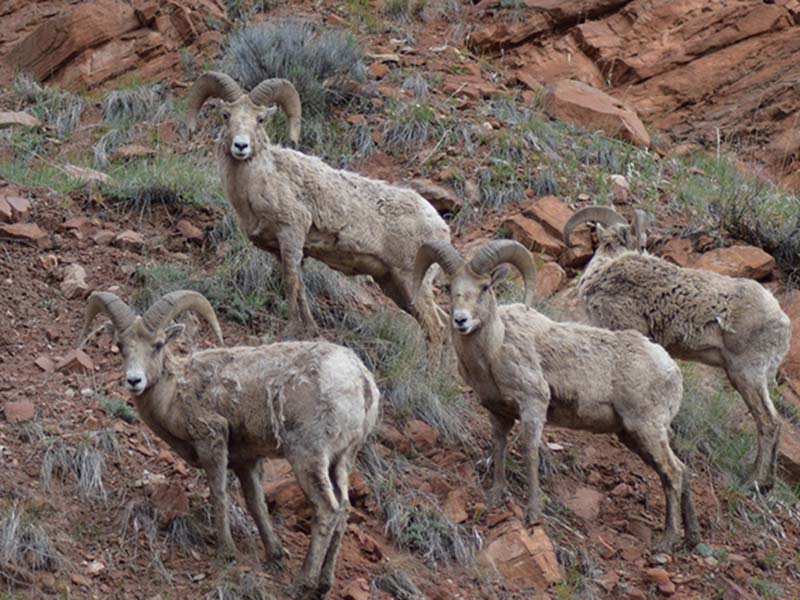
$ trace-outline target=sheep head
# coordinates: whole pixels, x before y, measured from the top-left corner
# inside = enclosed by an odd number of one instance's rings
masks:
[[[563,236],[566,243],[569,247],[571,234],[578,225],[588,222],[595,222],[598,242],[598,250],[607,253],[614,253],[619,251],[632,249],[643,250],[646,246],[647,239],[646,228],[649,223],[649,218],[645,212],[639,209],[635,210],[635,217],[632,227],[624,217],[611,208],[603,206],[590,206],[579,210],[573,214],[564,226]]]
[[[110,319],[115,340],[122,353],[124,364],[124,385],[133,395],[139,395],[160,380],[164,365],[164,351],[167,344],[183,332],[184,326],[180,324],[168,325],[173,318],[185,310],[194,311],[204,318],[212,327],[221,345],[223,341],[221,330],[212,307],[200,293],[186,290],[181,290],[164,295],[141,316],[114,294],[109,292],[93,292],[88,299],[83,328],[80,338],[82,344],[95,317],[104,311]]]
[[[532,256],[525,247],[515,241],[507,240],[497,240],[489,243],[478,251],[468,263],[460,255],[448,242],[440,241],[424,243],[418,251],[415,264],[414,279],[415,289],[419,289],[423,278],[429,267],[434,263],[439,264],[450,279],[449,291],[451,300],[451,326],[459,335],[470,335],[492,319],[496,310],[496,302],[493,287],[507,275],[505,264],[510,264],[519,270],[525,283],[525,304],[530,305],[536,271]]]
[[[289,135],[292,142],[298,144],[300,135],[302,110],[299,96],[292,83],[284,79],[268,79],[263,81],[246,95],[239,86],[230,76],[220,72],[208,72],[198,78],[189,93],[187,121],[191,129],[195,128],[197,114],[207,99],[216,97],[222,100],[221,113],[225,122],[225,126],[222,135],[222,142],[229,150],[231,156],[236,160],[245,161],[251,158],[257,150],[259,140],[268,141],[262,125],[277,109],[270,105],[275,104],[280,106],[287,116],[289,123]]]

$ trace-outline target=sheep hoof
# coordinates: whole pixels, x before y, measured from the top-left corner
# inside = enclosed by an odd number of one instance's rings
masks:
[[[770,476],[761,476],[757,474],[753,474],[745,481],[745,488],[763,493],[769,492],[774,486],[775,482],[774,477]]]
[[[666,534],[652,546],[652,554],[672,554],[674,548],[676,544],[677,540],[676,536],[671,534]]]
[[[296,581],[290,585],[287,591],[288,596],[296,600],[315,600],[319,598],[324,598],[324,592],[321,597],[317,588],[304,579]]]
[[[541,524],[542,520],[542,514],[540,508],[527,508],[525,515],[525,521],[527,525],[532,525]]]
[[[505,498],[506,490],[504,486],[503,487],[493,486],[489,491],[487,495],[487,501],[490,505],[494,506],[498,506],[502,504]]]
[[[684,542],[687,547],[692,549],[702,542],[702,534],[698,531],[689,531],[691,532],[686,532]]]

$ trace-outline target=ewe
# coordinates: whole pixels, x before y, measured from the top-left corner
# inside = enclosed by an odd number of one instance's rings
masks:
[[[626,220],[612,209],[605,207],[588,207],[576,212],[565,225],[564,238],[567,244],[575,227],[588,221],[597,222],[598,247],[577,287],[578,295],[586,305],[592,324],[614,330],[635,329],[665,348],[672,356],[723,368],[731,383],[743,398],[756,423],[758,439],[758,448],[751,480],[764,490],[774,485],[781,422],[769,396],[768,385],[789,347],[792,323],[771,294],[754,280],[724,276],[708,271],[679,267],[661,258],[632,250],[644,247],[645,235],[641,210],[637,211],[633,234]]]
[[[226,477],[230,467],[240,481],[248,509],[255,521],[266,551],[267,562],[277,566],[284,553],[270,520],[262,488],[262,458],[287,457],[300,485],[314,509],[310,545],[295,587],[300,595],[323,597],[332,584],[336,559],[349,514],[348,480],[357,452],[376,423],[380,395],[371,374],[351,350],[326,342],[286,342],[254,347],[219,348],[197,352],[184,359],[175,359],[164,348],[184,330],[182,325],[168,325],[174,316],[185,310],[195,311],[210,324],[222,344],[221,331],[212,307],[202,295],[191,291],[178,291],[165,295],[141,316],[111,292],[94,292],[89,298],[81,340],[98,313],[105,312],[110,319],[124,360],[124,381],[144,422],[188,462],[207,471],[219,547],[223,556],[233,557],[235,549],[229,525]]]
[[[243,229],[254,245],[280,256],[288,299],[288,315],[294,333],[314,325],[301,275],[301,262],[305,256],[310,256],[347,275],[370,274],[386,294],[402,309],[415,315],[435,347],[442,337],[443,327],[433,299],[431,285],[435,272],[427,279],[417,303],[412,306],[412,277],[414,256],[424,240],[450,240],[449,228],[431,205],[414,191],[330,167],[318,158],[271,144],[262,124],[273,111],[266,107],[276,102],[288,116],[290,138],[295,144],[299,140],[301,120],[300,98],[290,81],[280,79],[266,79],[246,95],[229,75],[212,71],[199,77],[188,97],[190,127],[194,127],[197,113],[208,97],[222,98],[222,115],[226,122],[217,144],[217,154],[226,196],[234,208]]]
[[[467,263],[448,242],[431,242],[422,246],[416,260],[415,281],[420,283],[431,264],[438,263],[450,279],[452,337],[460,372],[492,417],[494,444],[494,480],[489,499],[497,502],[506,491],[505,458],[507,436],[517,418],[522,422],[529,490],[526,518],[539,519],[541,507],[538,473],[538,452],[544,422],[599,433],[616,433],[621,441],[658,472],[666,497],[665,536],[653,547],[658,551],[669,551],[679,539],[682,519],[688,544],[697,544],[700,535],[691,497],[689,469],[673,454],[669,444],[669,425],[679,409],[682,396],[681,372],[665,350],[634,331],[615,332],[574,323],[557,323],[527,306],[535,277],[535,267],[529,251],[515,241],[494,241],[484,247]],[[492,286],[506,275],[502,263],[510,263],[522,273],[526,288],[526,304],[497,306]]]

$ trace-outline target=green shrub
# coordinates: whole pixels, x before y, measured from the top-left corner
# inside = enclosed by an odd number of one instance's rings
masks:
[[[12,91],[30,110],[37,117],[51,129],[61,138],[65,138],[79,125],[81,116],[86,104],[80,96],[49,86],[42,86],[27,74],[21,73],[13,81],[11,85]]]

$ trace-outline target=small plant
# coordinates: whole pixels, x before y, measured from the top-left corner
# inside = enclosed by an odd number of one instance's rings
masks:
[[[138,422],[139,418],[137,411],[126,402],[121,400],[114,400],[106,398],[103,398],[100,404],[101,408],[108,414],[114,417],[119,418],[128,423]]]
[[[12,91],[25,105],[30,107],[32,113],[43,122],[61,138],[65,138],[77,127],[86,104],[81,97],[71,93],[62,91],[54,87],[41,85],[29,75],[21,73],[13,81],[11,85]]]
[[[432,135],[439,120],[435,111],[429,104],[419,103],[403,103],[391,109],[383,130],[383,146],[391,152],[403,151],[408,148],[417,149],[426,143]]]
[[[398,19],[407,19],[409,12],[409,0],[386,0],[384,3],[383,14],[389,18]]]
[[[62,561],[47,532],[41,527],[34,523],[34,518],[16,505],[0,515],[0,580],[13,585],[29,579],[31,570],[54,570]]]
[[[266,591],[273,585],[261,577],[251,572],[228,569],[217,581],[214,590],[208,593],[204,598],[208,600],[275,600],[274,596]]]
[[[153,122],[160,122],[172,116],[175,111],[174,105],[167,94],[168,90],[164,84],[145,84],[119,90],[106,91],[101,103],[102,116],[105,121],[113,123],[132,123],[144,121]]]
[[[56,477],[62,481],[74,477],[77,483],[78,495],[83,498],[106,500],[107,494],[103,482],[103,474],[105,463],[102,451],[117,451],[117,443],[115,433],[108,431],[97,431],[80,435],[73,445],[66,436],[44,441],[46,447],[40,471],[40,477],[44,488],[49,491],[52,487],[53,478]]]
[[[374,579],[373,584],[375,588],[389,594],[396,600],[427,600],[427,598],[419,589],[412,579],[404,571],[396,569],[389,569],[387,572]]]
[[[303,104],[304,120],[315,119],[326,116],[333,105],[352,97],[352,81],[363,82],[366,78],[366,70],[361,59],[361,50],[353,37],[339,31],[322,27],[312,22],[295,20],[282,20],[263,24],[250,25],[232,33],[229,37],[220,62],[220,69],[233,77],[245,89],[250,90],[264,79],[277,77],[289,79],[297,90]]]

